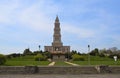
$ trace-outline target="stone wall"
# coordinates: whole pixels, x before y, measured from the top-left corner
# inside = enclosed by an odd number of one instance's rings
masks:
[[[109,67],[112,72],[112,73],[116,74],[120,74],[120,66],[112,66],[110,67]]]
[[[115,67],[111,66],[113,67],[105,66],[96,66],[98,67],[90,66],[68,66],[70,67],[66,66],[68,67],[54,66],[44,66],[40,67],[34,66],[0,66],[0,74],[104,74],[102,73],[106,74],[110,74],[108,73],[112,74],[110,73],[115,74],[120,74],[120,66]]]
[[[97,74],[98,73],[96,69],[94,68],[96,67],[39,67],[39,72],[37,73],[42,74]]]
[[[25,70],[23,66],[18,67],[20,66],[13,66],[15,67],[11,66],[0,66],[0,74],[24,74],[25,73],[24,69]]]

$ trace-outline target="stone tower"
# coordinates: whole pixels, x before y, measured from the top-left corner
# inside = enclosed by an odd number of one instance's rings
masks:
[[[54,47],[54,51],[61,52],[62,50],[61,51],[63,44],[61,41],[61,36],[60,29],[60,25],[58,15],[55,20],[54,26],[55,24],[54,30],[53,41],[52,46]]]
[[[44,50],[50,52],[53,56],[53,60],[56,60],[54,59],[59,60],[65,60],[65,53],[71,52],[70,51],[70,46],[63,46],[63,44],[61,40],[61,33],[60,24],[58,16],[57,16],[55,20],[54,26],[54,30],[53,39],[52,46],[45,46]]]

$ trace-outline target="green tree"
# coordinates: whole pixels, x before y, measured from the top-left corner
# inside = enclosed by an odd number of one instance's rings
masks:
[[[94,50],[90,52],[90,55],[96,56],[99,55],[99,51],[96,47]]]
[[[41,51],[35,51],[34,50],[33,55],[42,54]]]
[[[0,65],[1,65],[5,64],[6,60],[6,57],[4,55],[0,54]]]
[[[86,59],[82,56],[77,54],[73,54],[75,55],[72,55],[72,60],[75,61],[84,61]]]
[[[101,57],[105,57],[104,53],[100,53],[99,56]]]
[[[52,54],[49,52],[47,51],[42,54],[44,55],[48,58],[46,59],[51,58],[52,60]]]
[[[77,51],[75,50],[73,50],[69,53],[72,55],[77,54]]]
[[[37,54],[35,57],[35,61],[45,61],[46,59],[46,57],[41,54]]]
[[[32,50],[31,52],[29,48],[27,49],[25,49],[23,53],[25,55],[31,55],[32,54]]]
[[[65,54],[65,58],[70,59],[72,59],[72,53],[68,52],[66,53]]]

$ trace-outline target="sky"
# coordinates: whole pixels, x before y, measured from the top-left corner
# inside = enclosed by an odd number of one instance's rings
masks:
[[[87,53],[88,51],[88,45],[90,45],[90,50],[92,50],[96,48],[101,49],[107,48],[116,47],[120,50],[120,0],[0,0],[0,52],[1,54],[22,53],[26,48],[30,48],[31,51],[35,51],[39,50],[38,46],[41,45],[40,49],[43,50],[45,45],[50,45],[53,41],[53,31],[55,19],[57,15],[58,15],[60,22],[62,41],[64,45],[69,45],[71,46],[71,50],[76,50],[82,53]]]

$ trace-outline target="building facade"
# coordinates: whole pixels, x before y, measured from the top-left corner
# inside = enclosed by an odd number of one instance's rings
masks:
[[[61,33],[60,24],[58,16],[57,16],[55,20],[54,27],[53,41],[51,46],[44,46],[44,51],[47,51],[53,54],[64,54],[70,52],[70,46],[64,46],[61,40]]]

